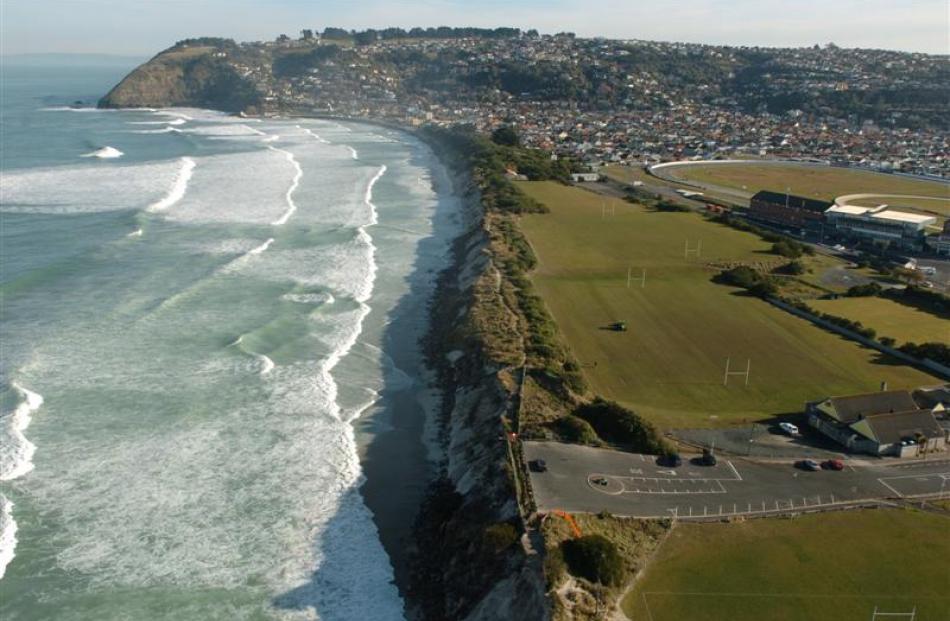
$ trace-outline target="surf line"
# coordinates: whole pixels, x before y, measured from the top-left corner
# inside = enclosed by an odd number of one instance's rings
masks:
[[[153,212],[165,210],[180,201],[185,195],[196,164],[195,160],[190,157],[185,156],[181,158],[181,166],[169,191],[163,198],[149,206],[146,211]]]
[[[286,223],[298,208],[293,199],[293,195],[296,191],[298,187],[303,174],[302,168],[292,152],[269,145],[268,149],[277,152],[283,153],[288,162],[295,168],[295,174],[291,184],[285,194],[285,198],[288,208],[281,217],[271,223],[274,226],[280,226]]]
[[[357,237],[367,245],[370,270],[361,289],[353,298],[359,303],[360,310],[355,329],[350,332],[347,339],[320,365],[320,375],[325,378],[328,388],[327,396],[330,402],[333,415],[343,421],[342,410],[337,402],[338,387],[332,372],[341,359],[347,355],[355,344],[361,334],[364,319],[371,311],[371,307],[367,304],[374,288],[377,271],[377,266],[375,260],[376,249],[372,237],[367,231],[368,227],[376,225],[378,221],[376,206],[372,201],[373,197],[373,189],[375,185],[387,171],[386,165],[382,165],[368,183],[364,196],[364,203],[370,210],[370,217],[368,222],[357,227]],[[350,421],[354,417],[350,417],[346,422]],[[360,411],[353,415],[358,416]]]
[[[35,445],[26,438],[24,432],[29,426],[32,419],[32,414],[41,407],[44,401],[42,395],[29,390],[14,382],[10,385],[19,395],[22,400],[15,408],[5,423],[8,427],[6,441],[10,443],[7,448],[12,454],[9,459],[4,460],[3,469],[0,473],[0,481],[7,481],[15,479],[33,470],[32,458],[36,449]]]

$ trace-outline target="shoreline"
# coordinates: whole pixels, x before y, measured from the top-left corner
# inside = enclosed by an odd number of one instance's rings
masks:
[[[439,203],[433,216],[433,231],[420,241],[412,271],[406,278],[414,284],[385,316],[390,320],[383,330],[380,348],[391,359],[393,366],[413,377],[413,385],[407,388],[384,385],[376,402],[361,416],[352,421],[363,478],[357,489],[370,512],[380,540],[392,566],[394,580],[404,604],[403,614],[410,620],[413,606],[408,593],[411,555],[415,546],[413,531],[416,517],[428,491],[437,474],[442,452],[437,439],[437,420],[442,402],[442,390],[437,384],[437,371],[431,366],[423,342],[432,335],[431,306],[435,300],[440,276],[451,263],[453,244],[471,225],[461,180],[438,155],[430,143],[409,129],[357,119],[293,115],[297,118],[338,121],[399,131],[421,146],[425,164],[432,174],[432,187]],[[436,255],[424,253],[427,242],[442,251]]]

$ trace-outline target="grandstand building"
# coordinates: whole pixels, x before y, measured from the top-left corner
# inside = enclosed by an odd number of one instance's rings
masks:
[[[946,220],[944,223],[942,232],[940,235],[930,238],[930,244],[933,251],[938,255],[950,257],[950,220]]]
[[[755,194],[751,199],[748,215],[752,219],[785,229],[792,230],[799,234],[820,233],[824,222],[825,211],[831,206],[830,202],[764,190]]]
[[[865,207],[849,205],[835,205],[824,211],[828,226],[833,229],[836,235],[847,238],[886,242],[908,250],[922,250],[925,243],[926,227],[936,222],[936,217],[888,209],[886,205],[875,207]]]

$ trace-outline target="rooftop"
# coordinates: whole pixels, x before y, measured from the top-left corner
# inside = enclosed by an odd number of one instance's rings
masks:
[[[833,397],[829,400],[840,422],[848,424],[856,421],[861,418],[876,414],[897,412],[916,411],[918,407],[908,390],[893,390],[842,397]]]
[[[826,213],[836,214],[840,214],[887,220],[919,225],[925,225],[934,224],[936,220],[935,216],[930,216],[888,209],[884,205],[876,207],[867,207],[851,205],[834,205],[826,210]]]

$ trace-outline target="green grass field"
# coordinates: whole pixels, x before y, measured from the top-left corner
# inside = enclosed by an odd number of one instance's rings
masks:
[[[875,607],[884,612],[908,612],[916,607],[916,621],[936,621],[950,618],[947,560],[950,556],[950,518],[909,509],[855,511],[804,516],[791,520],[770,519],[731,524],[690,524],[677,526],[659,550],[633,591],[623,600],[622,609],[633,621],[673,621],[700,619],[708,621],[870,621]]]
[[[869,201],[874,205],[885,202],[895,207],[905,207],[946,217],[950,216],[950,185],[898,176],[843,168],[802,166],[734,164],[716,164],[705,166],[686,166],[667,169],[669,175],[683,180],[716,185],[755,193],[760,190],[783,192],[789,187],[792,194],[831,201],[836,197],[849,194],[868,193],[911,195],[944,198],[944,201],[904,199],[882,199]]]
[[[857,297],[855,298],[840,298],[836,300],[817,300],[809,301],[809,305],[819,311],[859,321],[864,325],[872,328],[881,336],[889,336],[896,339],[898,343],[913,342],[917,343],[928,342],[940,342],[950,344],[950,322],[932,314],[884,298],[870,297]]]
[[[691,427],[739,423],[801,410],[805,401],[828,396],[876,390],[882,380],[895,388],[934,383],[934,378],[908,367],[895,365],[876,354],[731,288],[710,282],[716,271],[705,266],[710,261],[772,261],[769,245],[755,236],[710,222],[695,214],[650,212],[625,202],[605,200],[616,214],[602,218],[602,198],[592,193],[551,182],[525,182],[518,186],[551,209],[551,213],[522,218],[522,226],[541,263],[531,277],[596,392],[625,404],[665,427]],[[727,356],[736,369],[751,358],[751,379],[748,388],[735,378],[724,388],[723,373]],[[647,269],[646,288],[625,286],[628,266],[636,278]],[[693,248],[702,239],[702,259],[683,258],[687,239]],[[628,332],[613,332],[603,328],[613,321],[628,321]]]

